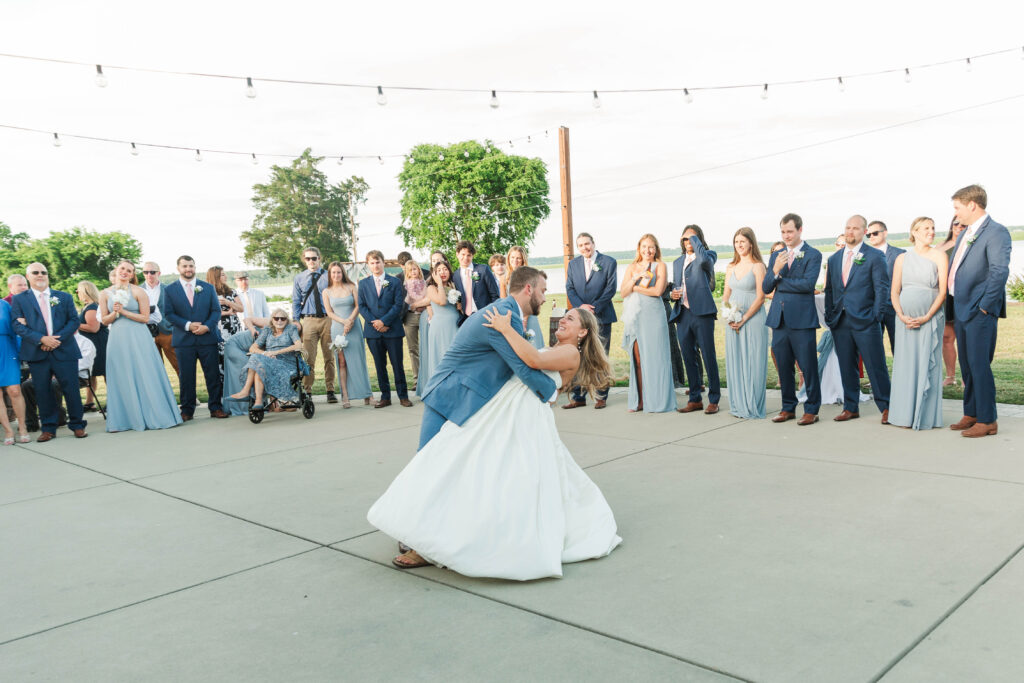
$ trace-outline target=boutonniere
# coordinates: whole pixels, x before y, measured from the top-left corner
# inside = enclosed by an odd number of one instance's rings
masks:
[[[56,307],[59,303],[59,299],[55,296],[51,296],[49,299],[49,303],[51,307]]]
[[[195,292],[198,293],[202,292],[203,290],[202,286],[201,285],[197,285],[195,288]]]
[[[390,282],[388,280],[384,279],[381,285],[382,289],[385,288],[387,288],[390,284]]]
[[[602,269],[599,264],[595,262],[592,266],[592,272],[598,272],[602,270]]]
[[[864,254],[859,253],[854,256],[853,263],[856,265],[860,265],[864,262],[865,258]]]
[[[801,251],[797,252],[796,257],[797,260],[803,259],[805,255],[805,252]]]
[[[969,246],[973,245],[977,238],[977,234],[976,234],[969,236],[967,239],[967,245]]]
[[[473,282],[476,282],[480,280],[480,276],[478,272],[474,271],[472,274],[471,278]]]
[[[527,329],[524,335],[524,336],[527,340],[532,341],[535,337],[535,331],[531,329]]]

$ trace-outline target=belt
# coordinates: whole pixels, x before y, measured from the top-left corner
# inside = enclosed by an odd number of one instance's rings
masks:
[[[327,317],[326,314],[301,314],[299,319],[304,318],[323,318]]]

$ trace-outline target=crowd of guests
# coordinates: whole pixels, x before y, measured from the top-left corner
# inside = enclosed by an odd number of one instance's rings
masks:
[[[320,353],[328,403],[360,401],[382,409],[392,405],[392,375],[399,405],[411,407],[410,393],[421,394],[465,319],[506,295],[512,273],[529,263],[526,250],[517,246],[478,265],[472,242],[458,242],[454,268],[443,252],[433,252],[426,268],[402,252],[397,277],[387,273],[382,252],[367,253],[368,276],[355,283],[341,262],[324,265],[315,246],[303,250],[304,270],[295,277],[289,310],[270,307],[263,292],[249,288],[249,274],[240,272],[231,288],[226,271],[216,265],[198,280],[194,259],[184,254],[176,261],[177,280],[163,285],[158,264],[145,262],[140,279],[131,261],[120,261],[103,291],[87,280],[77,284],[78,311],[70,294],[49,289],[47,266],[36,263],[8,279],[9,296],[0,305],[0,384],[19,427],[16,436],[5,409],[0,411],[6,444],[27,443],[37,405],[41,442],[50,440],[65,421],[77,438],[86,437],[84,413],[96,409],[96,378],[106,379],[107,431],[162,429],[193,419],[196,408],[196,365],[203,369],[211,418],[257,410],[292,410],[299,398],[293,378],[300,374],[305,392],[311,392]],[[816,423],[822,401],[842,400],[841,422],[860,417],[860,379],[866,371],[882,423],[920,429],[942,426],[942,388],[954,383],[957,353],[964,385],[964,417],[951,427],[970,437],[996,434],[995,389],[991,366],[998,318],[1006,316],[1005,293],[1010,251],[1009,231],[988,217],[986,192],[972,185],[953,194],[954,219],[944,242],[935,247],[935,221],[921,216],[910,225],[910,250],[888,245],[886,224],[855,215],[848,220],[822,273],[822,253],[802,240],[803,219],[790,213],[780,220],[780,237],[764,261],[753,229],[742,227],[733,237],[734,256],[726,268],[722,305],[730,413],[743,418],[764,418],[769,356],[778,370],[783,406],[772,422]],[[613,298],[622,296],[623,347],[630,359],[628,411],[718,413],[722,384],[714,341],[719,312],[715,299],[717,256],[696,224],[681,233],[682,255],[668,266],[655,235],[643,234],[620,282],[615,259],[598,252],[592,235],[580,233],[565,277],[568,304],[594,313],[606,354],[616,316]],[[537,314],[527,317],[525,338],[538,349],[546,345]],[[564,409],[585,407],[588,391],[577,385]],[[373,360],[380,396],[374,401],[364,345]],[[164,365],[165,358],[178,376],[179,397],[176,401]],[[685,405],[676,405],[680,375],[690,380]],[[593,391],[596,409],[607,406],[608,387]],[[408,386],[402,347],[408,346],[414,380]],[[893,355],[892,378],[886,365],[883,339],[887,336]],[[827,386],[828,367],[836,367],[837,389]]]

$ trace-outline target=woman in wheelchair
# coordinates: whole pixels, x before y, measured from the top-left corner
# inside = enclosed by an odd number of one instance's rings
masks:
[[[263,411],[264,394],[280,402],[299,402],[300,396],[293,379],[298,366],[300,374],[308,371],[304,361],[296,362],[296,357],[302,350],[301,338],[297,327],[288,321],[287,313],[282,308],[276,308],[271,315],[270,325],[262,330],[249,350],[251,354],[243,370],[245,374],[244,385],[240,391],[230,396],[234,399],[246,399],[253,388],[255,395],[253,410]]]

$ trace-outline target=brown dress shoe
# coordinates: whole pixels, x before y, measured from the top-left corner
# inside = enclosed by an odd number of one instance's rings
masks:
[[[594,406],[595,409],[601,409],[605,408],[607,404],[605,400],[597,400]]]
[[[391,400],[379,400],[374,404],[374,408],[383,408],[391,406],[392,404]]]
[[[74,429],[73,433],[75,437],[81,439],[81,438],[85,438],[88,436],[84,429]]]
[[[709,415],[719,413],[719,405],[716,403],[710,403],[704,413]]]
[[[819,417],[815,414],[806,413],[798,420],[797,424],[800,426],[804,426],[813,424],[819,421]]]
[[[973,427],[977,422],[976,418],[968,416],[963,416],[959,422],[950,425],[950,429],[956,431],[962,431]]]
[[[216,418],[221,419],[230,417],[228,413],[222,410],[214,410],[210,412],[210,418]]]
[[[886,425],[890,424],[889,423],[889,411],[890,410],[886,409],[882,412],[881,417],[881,424]]]
[[[183,422],[185,422],[189,421],[193,419],[193,415],[185,414],[186,413],[181,413],[180,415]]]
[[[688,413],[703,410],[704,407],[702,402],[688,402],[684,408],[677,408],[677,411],[681,413]]]
[[[580,407],[586,407],[586,402],[581,402],[570,400],[571,401],[561,407],[564,409],[572,409]]]
[[[772,422],[777,423],[781,423],[786,421],[795,419],[795,413],[787,411],[781,411],[778,415],[772,418]]]
[[[50,432],[43,431],[40,435],[35,441],[41,443],[47,442],[55,438],[55,434]]]
[[[399,402],[401,406],[406,407],[412,407],[412,403],[409,399],[405,398],[406,399],[400,399],[400,401]]]
[[[961,436],[969,438],[976,438],[991,435],[997,435],[998,422],[988,423],[984,423],[976,422],[973,426],[965,430],[963,430]]]
[[[857,419],[860,417],[859,412],[854,412],[844,409],[842,412],[833,418],[835,422],[843,422],[848,421],[853,419]]]

